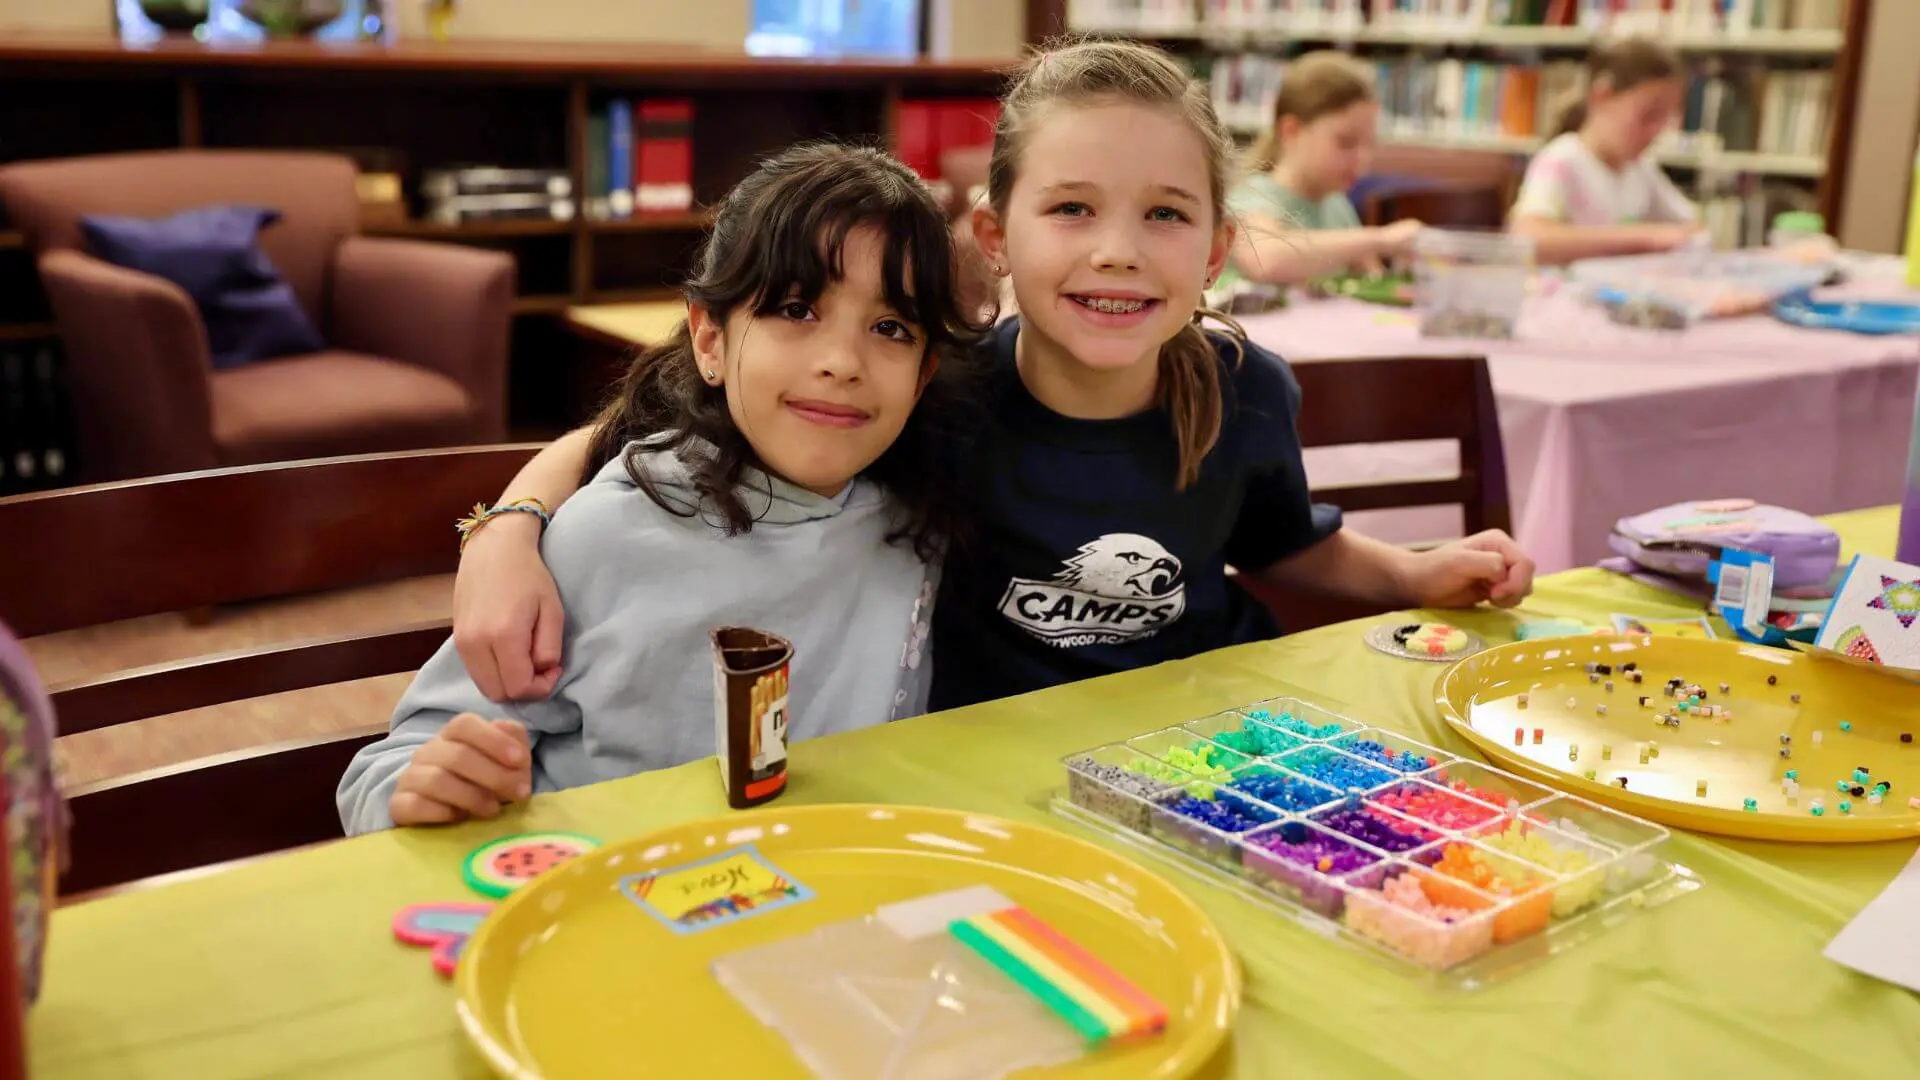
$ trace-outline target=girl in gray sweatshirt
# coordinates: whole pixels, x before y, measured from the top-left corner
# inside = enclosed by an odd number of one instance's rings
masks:
[[[544,700],[496,704],[478,690],[450,641],[424,666],[397,707],[388,736],[355,756],[336,795],[347,832],[486,817],[532,794],[685,763],[715,753],[714,680],[708,632],[718,625],[752,625],[792,641],[790,740],[869,726],[922,711],[930,666],[923,652],[938,556],[955,528],[944,438],[968,392],[960,366],[982,330],[955,305],[950,235],[937,203],[913,172],[876,150],[814,144],[771,157],[724,199],[685,290],[690,316],[667,342],[636,359],[597,424],[585,485],[551,520],[540,543],[565,605],[561,673]]]

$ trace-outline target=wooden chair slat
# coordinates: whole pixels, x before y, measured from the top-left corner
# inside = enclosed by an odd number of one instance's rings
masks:
[[[299,461],[148,478],[0,499],[0,537],[18,538],[0,561],[0,617],[25,637],[145,616],[449,572],[458,564],[455,520],[499,491],[539,448],[529,444],[445,449]],[[352,754],[381,735],[384,716],[368,716],[367,731],[246,749],[68,791],[73,818],[71,871],[60,881],[63,896],[91,892],[139,878],[255,856],[341,836],[333,794]],[[384,628],[376,632],[275,644],[116,673],[55,688],[53,696],[63,732],[96,730],[151,716],[416,669],[447,639],[445,621]]]
[[[290,643],[129,670],[53,688],[51,692],[63,735],[94,730],[145,718],[312,687],[416,670],[449,638],[450,622],[435,620],[392,632]]]
[[[539,446],[513,445],[369,455],[221,469],[0,498],[0,536],[33,539],[30,545],[15,539],[0,570],[0,614],[21,638],[149,615],[452,571],[458,562],[453,521],[503,487]]]
[[[1293,365],[1303,401],[1297,427],[1306,448],[1447,439],[1458,442],[1461,468],[1457,477],[1333,486],[1314,489],[1315,498],[1353,511],[1459,504],[1467,534],[1511,527],[1503,448],[1487,362],[1482,356],[1409,356],[1318,360]],[[1379,614],[1388,608],[1273,587],[1241,574],[1237,583],[1273,611],[1284,629],[1291,632]]]
[[[61,881],[62,895],[88,892],[137,879],[343,836],[332,793],[353,754],[384,735],[384,729],[252,748],[76,788],[68,793],[72,816],[71,868]]]
[[[1472,475],[1453,478],[1317,488],[1311,493],[1315,500],[1335,505],[1348,512],[1388,509],[1453,505],[1464,505],[1477,499],[1478,484]]]

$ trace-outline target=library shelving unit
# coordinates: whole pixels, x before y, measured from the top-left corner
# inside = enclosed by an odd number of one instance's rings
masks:
[[[554,43],[458,43],[205,45],[185,39],[132,47],[113,40],[14,36],[0,43],[0,99],[33,105],[0,110],[0,161],[177,147],[337,150],[391,162],[412,194],[423,170],[470,164],[569,170],[576,193],[584,190],[588,117],[610,97],[670,96],[692,100],[692,176],[695,210],[614,220],[492,220],[450,224],[414,219],[368,226],[367,231],[510,250],[519,264],[510,420],[518,431],[549,431],[580,418],[580,388],[554,366],[571,348],[554,317],[572,305],[669,296],[688,264],[707,218],[703,210],[769,153],[806,138],[866,139],[892,145],[900,100],[996,97],[1006,74],[993,64],[779,60],[657,46]],[[0,218],[0,344],[55,339],[58,333],[21,238]]]
[[[1121,0],[1028,0],[1028,33],[1036,41],[1063,32],[1132,36],[1160,44],[1186,58],[1197,74],[1211,81],[1222,118],[1242,136],[1253,136],[1270,122],[1271,103],[1289,56],[1328,46],[1350,51],[1373,69],[1383,102],[1382,140],[1386,145],[1510,155],[1518,161],[1545,140],[1558,102],[1578,94],[1585,51],[1611,36],[1651,34],[1683,54],[1690,73],[1683,125],[1655,148],[1658,159],[1699,196],[1717,238],[1730,243],[1755,241],[1772,210],[1786,205],[1819,209],[1837,232],[1853,128],[1853,107],[1870,0]]]

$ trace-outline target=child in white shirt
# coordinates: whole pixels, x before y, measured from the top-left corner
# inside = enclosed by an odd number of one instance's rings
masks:
[[[1629,38],[1594,48],[1590,56],[1586,98],[1569,108],[1559,124],[1560,133],[1532,158],[1510,217],[1510,231],[1534,238],[1540,262],[1556,263],[1589,257],[1667,251],[1682,245],[1700,231],[1697,209],[1646,153],[1680,108],[1684,87],[1680,61],[1664,46],[1648,38]]]

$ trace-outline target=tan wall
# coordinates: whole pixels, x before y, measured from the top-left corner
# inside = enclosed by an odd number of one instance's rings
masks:
[[[449,32],[457,38],[500,40],[580,40],[621,42],[661,42],[737,52],[744,44],[752,0],[462,0]],[[930,35],[936,57],[963,60],[1011,58],[1018,54],[1023,38],[1024,0],[935,0]],[[114,24],[108,0],[0,0],[0,26],[51,32],[111,33]],[[424,36],[427,32],[423,5],[417,0],[400,0],[394,5],[403,36]]]
[[[111,33],[114,25],[112,5],[106,0],[95,3],[78,0],[0,0],[0,27],[30,29],[49,32]]]
[[[1920,60],[1916,60],[1914,45],[1920,41],[1920,3],[1915,0],[1884,0],[1873,5],[1864,52],[1851,158],[1841,205],[1843,209],[1841,240],[1847,248],[1894,253],[1903,245],[1917,142],[1920,137]]]
[[[747,33],[752,0],[460,0],[449,33],[456,38],[502,40],[561,40],[611,42],[659,42],[690,45],[717,50],[740,51]],[[416,0],[401,0],[398,6],[400,32],[407,37],[424,36],[427,31],[423,5]]]

